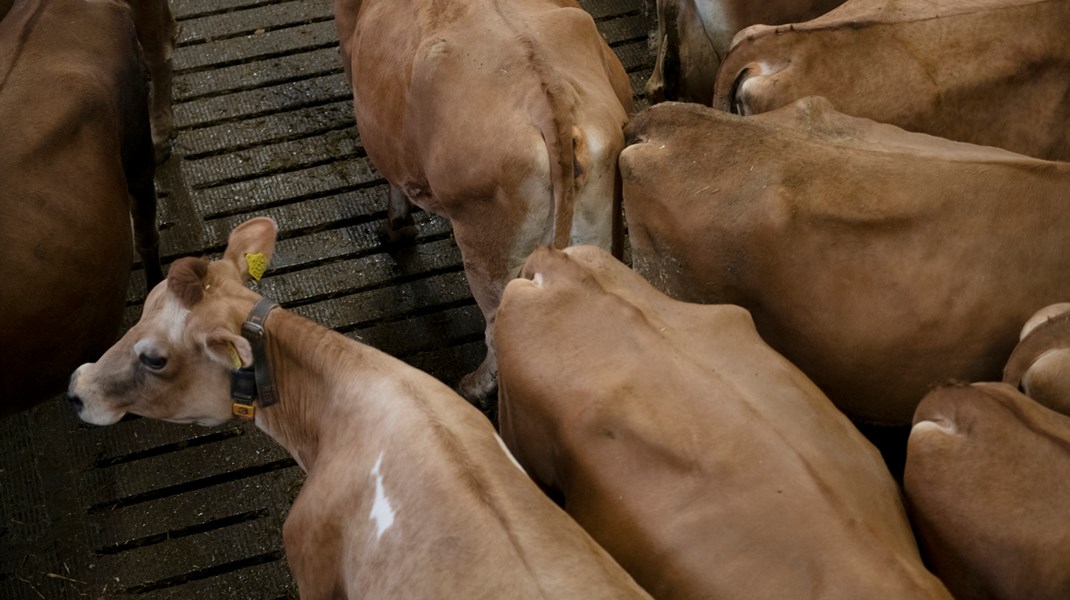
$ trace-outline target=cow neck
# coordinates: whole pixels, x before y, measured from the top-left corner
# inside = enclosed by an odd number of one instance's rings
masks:
[[[312,467],[319,450],[320,432],[325,427],[324,416],[334,396],[335,378],[340,370],[338,364],[345,353],[339,341],[345,338],[311,321],[282,309],[271,311],[270,319],[264,322],[264,359],[270,366],[273,376],[277,402],[270,407],[257,409],[255,416],[256,425],[288,450],[301,467],[307,471]]]

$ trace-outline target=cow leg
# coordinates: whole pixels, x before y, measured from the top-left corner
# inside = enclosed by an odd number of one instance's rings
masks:
[[[415,239],[417,232],[414,220],[411,214],[411,204],[406,194],[392,183],[389,186],[389,195],[387,209],[387,221],[383,231],[383,237],[386,242],[392,244],[404,242],[410,242]]]
[[[485,336],[486,354],[482,362],[476,370],[464,376],[458,384],[458,391],[465,398],[485,412],[490,408],[490,403],[496,391],[498,383],[498,365],[493,340],[494,319],[492,315],[487,321],[487,325],[485,329]]]
[[[478,368],[462,377],[458,385],[458,393],[475,406],[485,411],[490,407],[490,402],[496,393],[498,371],[496,354],[493,343],[494,325],[498,307],[507,280],[519,272],[519,267],[510,271],[504,255],[491,248],[474,246],[466,228],[454,222],[455,238],[462,253],[465,273],[471,291],[484,316],[486,355]],[[490,221],[498,224],[503,221]]]
[[[145,271],[147,289],[151,289],[163,279],[159,250],[159,237],[157,221],[157,198],[153,181],[153,172],[150,168],[147,174],[131,180],[129,186],[131,201],[131,214],[133,226],[135,246],[143,264]]]
[[[170,141],[173,133],[172,96],[172,58],[174,41],[178,33],[178,27],[167,0],[130,0],[136,31],[150,79],[150,118],[152,130],[152,141],[157,164],[167,159],[171,153]]]
[[[454,236],[463,257],[465,274],[474,298],[482,311],[486,322],[485,339],[487,350],[485,358],[476,370],[464,376],[458,384],[458,392],[470,402],[484,410],[495,397],[498,378],[497,357],[493,342],[496,315],[506,283],[518,276],[526,259],[539,243],[548,244],[552,229],[551,214],[545,209],[545,199],[541,194],[546,188],[537,177],[530,189],[499,190],[500,199],[479,208],[475,226],[455,219],[453,223]]]
[[[645,86],[644,90],[650,103],[654,104],[668,100],[676,100],[679,84],[679,60],[678,51],[679,37],[676,30],[677,24],[677,0],[656,0],[655,4],[656,14],[655,23],[656,44],[655,63],[652,74]]]
[[[157,220],[157,198],[154,181],[155,173],[155,164],[150,152],[151,142],[145,103],[139,103],[140,118],[134,118],[135,123],[125,133],[126,140],[122,158],[129,196],[131,217],[134,236],[135,247],[142,261],[145,271],[147,289],[151,289],[163,279],[159,253],[159,234]]]

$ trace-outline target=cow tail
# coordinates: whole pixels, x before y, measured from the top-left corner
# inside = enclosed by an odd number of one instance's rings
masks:
[[[580,168],[576,161],[577,142],[582,143],[582,131],[570,123],[571,119],[555,119],[554,143],[550,146],[550,168],[554,201],[554,222],[552,241],[554,248],[562,249],[570,245],[574,208],[576,171]]]
[[[553,246],[558,249],[562,249],[570,245],[573,220],[577,178],[581,175],[582,168],[577,160],[577,150],[584,144],[582,130],[573,125],[567,124],[558,131],[558,155],[556,161],[550,160],[552,165],[556,162],[556,174],[551,166],[554,191],[554,219]]]
[[[553,73],[547,69],[540,73],[543,84],[542,97],[533,108],[533,117],[546,145],[553,198],[553,227],[551,242],[554,248],[563,249],[570,244],[573,217],[577,175],[584,168],[576,161],[577,149],[585,144],[582,132],[573,122],[574,110],[570,94],[561,80],[551,82]]]

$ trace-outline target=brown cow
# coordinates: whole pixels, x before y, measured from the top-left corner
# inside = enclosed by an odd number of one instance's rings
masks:
[[[740,33],[718,74],[713,106],[746,115],[769,111],[810,95],[825,96],[841,112],[955,140],[1000,147],[1031,156],[1053,160],[1070,160],[1070,15],[1070,1],[1061,0],[850,0],[837,10],[806,23],[773,27],[754,26]]]
[[[621,154],[625,210],[636,268],[656,286],[676,298],[691,302],[739,304],[751,311],[762,338],[808,374],[850,417],[882,423],[909,423],[916,405],[930,386],[952,379],[967,381],[998,380],[1023,322],[1040,307],[1070,297],[1070,279],[1063,276],[1070,261],[1070,164],[1041,161],[994,148],[957,143],[837,113],[822,99],[807,99],[778,111],[745,118],[690,104],[657,105],[637,116],[627,130],[631,144]]]
[[[285,521],[285,551],[303,599],[348,598],[650,598],[578,525],[541,493],[511,459],[485,417],[439,381],[383,353],[275,306],[244,286],[272,256],[277,231],[273,221],[259,217],[234,229],[221,261],[185,258],[172,264],[166,280],[149,293],[141,320],[97,363],[81,366],[72,378],[69,394],[84,420],[101,425],[116,423],[126,412],[170,421],[218,424],[232,419],[232,410],[255,418],[256,425],[286,448],[308,476]],[[256,393],[248,393],[242,382],[256,381]]]
[[[179,30],[169,4],[168,0],[125,0],[130,4],[137,34],[150,79],[150,118],[153,144],[157,163],[162,162],[171,155],[170,142],[173,132],[172,91],[173,52],[174,42]]]
[[[910,512],[929,564],[959,600],[1015,600],[1063,600],[1070,597],[1070,570],[1066,569],[1070,551],[1070,418],[1037,404],[1007,384],[979,383],[938,389],[927,395],[918,407],[909,441],[905,486]]]
[[[631,87],[622,65],[599,34],[591,17],[572,0],[363,0],[336,0],[335,9],[343,58],[353,86],[356,123],[370,159],[391,185],[388,225],[395,234],[411,223],[408,200],[450,218],[472,292],[486,320],[487,355],[479,369],[463,378],[459,389],[471,400],[484,401],[494,390],[496,370],[492,338],[494,315],[506,282],[515,276],[527,255],[540,243],[588,243],[608,248],[619,221],[615,203],[616,160],[623,143],[622,126],[631,110]]]
[[[1022,328],[1019,342],[1008,360],[1004,370],[1003,382],[1021,388],[1028,396],[1044,405],[1065,415],[1070,415],[1070,303],[1058,303],[1043,308],[1031,317]]]
[[[13,413],[62,392],[73,367],[98,356],[115,340],[125,302],[132,257],[131,214],[134,222],[134,238],[151,284],[160,280],[153,151],[149,130],[146,81],[129,7],[109,0],[16,0],[0,23],[0,246],[5,250],[0,265],[0,414]]]
[[[773,25],[806,21],[825,13],[843,3],[844,0],[646,0],[656,4],[655,52],[656,58],[653,73],[646,85],[646,95],[652,103],[667,100],[697,102],[708,106],[712,101],[715,79],[722,60],[728,52],[735,34],[749,25],[762,24]]]
[[[761,340],[748,313],[738,306],[685,304],[668,298],[606,252],[589,246],[560,251],[540,248],[526,261],[522,277],[507,286],[498,316],[495,340],[499,351],[501,436],[525,469],[552,494],[560,496],[567,511],[656,598],[950,598],[940,583],[923,568],[896,486],[877,452],[806,376]]]

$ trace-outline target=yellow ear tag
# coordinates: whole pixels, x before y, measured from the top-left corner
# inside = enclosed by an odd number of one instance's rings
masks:
[[[264,254],[260,253],[246,253],[245,256],[247,262],[249,274],[256,280],[259,281],[266,270],[268,262]]]
[[[232,361],[235,370],[242,368],[242,361],[240,356],[236,348],[232,343],[228,342],[227,347],[228,353]]]

